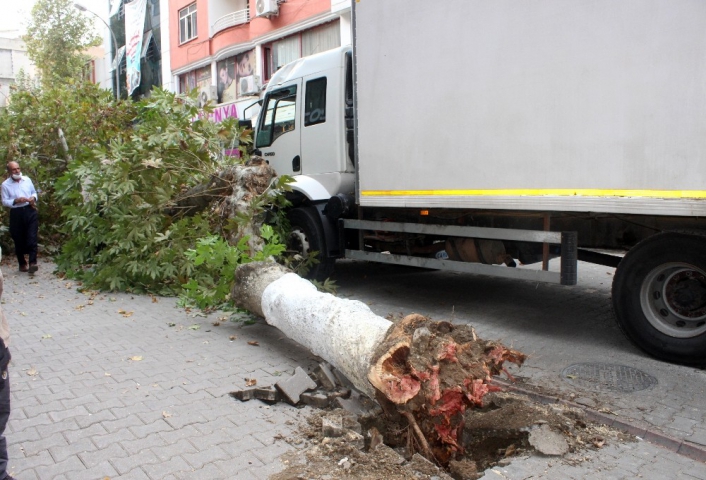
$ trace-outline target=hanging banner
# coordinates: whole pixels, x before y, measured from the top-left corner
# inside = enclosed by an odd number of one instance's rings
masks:
[[[113,0],[110,10],[109,14],[109,18],[115,15],[119,12],[122,1],[123,0]]]
[[[128,92],[128,96],[140,85],[141,76],[140,65],[146,6],[147,0],[135,0],[124,5],[125,17],[126,51],[126,69]]]

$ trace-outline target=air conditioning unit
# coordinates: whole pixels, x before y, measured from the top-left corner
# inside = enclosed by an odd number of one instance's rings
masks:
[[[256,0],[256,15],[257,17],[274,15],[278,14],[278,0]]]
[[[255,95],[259,94],[260,84],[260,77],[256,75],[252,75],[250,76],[243,77],[239,79],[240,93],[241,96],[246,95]]]
[[[207,86],[200,89],[197,100],[198,100],[199,107],[203,107],[208,101],[217,102],[217,93],[216,86]]]
[[[208,99],[210,100],[214,100],[214,102],[217,98],[217,87],[213,85],[210,85],[208,91]]]

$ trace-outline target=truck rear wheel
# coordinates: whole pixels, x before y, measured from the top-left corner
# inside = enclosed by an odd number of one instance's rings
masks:
[[[698,233],[666,232],[648,238],[629,251],[618,266],[612,288],[613,304],[618,323],[623,331],[632,342],[651,355],[670,362],[694,365],[706,365],[706,235]]]
[[[299,207],[291,210],[288,215],[291,229],[287,244],[288,249],[295,251],[306,258],[311,252],[317,252],[316,257],[318,262],[311,266],[310,270],[307,272],[306,277],[317,280],[324,280],[332,274],[335,260],[330,258],[326,255],[325,238],[320,216],[315,207]]]

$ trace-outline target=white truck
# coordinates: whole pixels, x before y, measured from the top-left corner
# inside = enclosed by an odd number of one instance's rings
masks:
[[[427,2],[361,0],[353,2],[353,45],[303,58],[281,68],[268,82],[256,128],[255,148],[281,173],[294,176],[291,212],[292,244],[305,252],[318,251],[320,260],[311,274],[320,278],[331,274],[335,258],[348,258],[575,285],[578,260],[616,267],[612,293],[615,314],[624,334],[648,353],[668,361],[698,365],[706,364],[706,10],[703,0],[534,0],[451,0]],[[606,249],[627,251],[626,255],[605,254]]]

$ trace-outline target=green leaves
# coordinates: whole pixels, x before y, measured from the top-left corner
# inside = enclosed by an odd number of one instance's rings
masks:
[[[204,111],[198,108],[195,94],[187,97],[155,88],[149,98],[136,103],[130,101],[115,103],[109,93],[91,85],[76,83],[38,88],[26,85],[14,93],[11,105],[0,113],[0,154],[9,160],[18,160],[42,192],[40,214],[41,234],[63,241],[60,253],[55,260],[59,271],[72,278],[81,280],[87,288],[114,291],[148,292],[163,295],[182,295],[181,303],[208,309],[228,303],[236,266],[252,261],[278,258],[286,251],[283,243],[288,225],[282,209],[288,204],[282,193],[288,190],[289,177],[280,177],[261,195],[253,197],[248,210],[236,219],[225,219],[208,209],[197,215],[168,215],[179,195],[240,160],[223,154],[224,149],[240,148],[244,160],[251,141],[249,132],[232,119],[217,124],[198,115]],[[262,251],[252,251],[247,235],[232,246],[224,238],[243,223],[266,217],[272,223],[258,229],[263,241]],[[57,126],[62,128],[69,148],[64,150],[58,141]]]
[[[133,128],[109,142],[85,151],[69,167],[57,186],[59,196],[63,202],[64,235],[68,238],[57,260],[59,270],[93,288],[150,292],[168,295],[182,294],[182,304],[192,304],[205,310],[228,303],[236,267],[242,263],[279,257],[285,249],[278,232],[282,222],[275,222],[275,228],[266,224],[259,230],[264,242],[263,251],[251,252],[247,237],[230,246],[219,233],[239,225],[221,225],[220,217],[207,211],[194,216],[171,217],[165,213],[179,193],[186,191],[237,159],[222,155],[224,143],[241,142],[244,130],[231,120],[218,124],[204,120],[193,120],[198,112],[195,96],[178,96],[170,92],[155,90],[150,98],[137,104],[135,110],[138,120]],[[268,193],[253,200],[245,221],[262,214],[270,205],[286,205],[282,192],[287,189],[287,178],[277,180]]]
[[[181,303],[194,305],[202,309],[208,309],[221,307],[230,301],[230,290],[234,281],[235,270],[238,265],[255,261],[263,261],[278,256],[285,250],[285,246],[280,243],[280,238],[269,225],[264,225],[261,230],[261,236],[265,242],[263,250],[250,255],[247,237],[242,238],[236,246],[230,245],[221,237],[212,235],[199,239],[196,243],[196,247],[185,252],[186,257],[192,262],[193,267],[190,280],[183,285],[184,291],[181,296]]]
[[[38,0],[32,9],[30,21],[27,27],[27,32],[23,39],[27,47],[28,55],[41,72],[43,85],[49,86],[57,82],[64,82],[70,79],[79,80],[82,76],[83,68],[90,57],[84,53],[91,47],[100,45],[101,39],[97,34],[94,27],[94,18],[89,14],[83,14],[74,8],[72,0]]]
[[[129,133],[136,112],[132,102],[115,103],[110,93],[93,84],[71,81],[38,88],[30,82],[22,81],[13,87],[11,103],[4,109],[0,109],[0,157],[20,162],[23,172],[32,179],[36,188],[40,191],[39,206],[41,244],[51,247],[61,241],[61,236],[54,226],[58,224],[62,202],[74,203],[81,200],[81,184],[89,174],[86,169],[79,170],[75,176],[64,181],[73,182],[64,189],[71,198],[57,198],[56,193],[56,182],[63,177],[70,164],[85,157],[94,155],[94,150],[104,148],[119,137]],[[60,129],[66,142],[67,149],[61,144]]]

